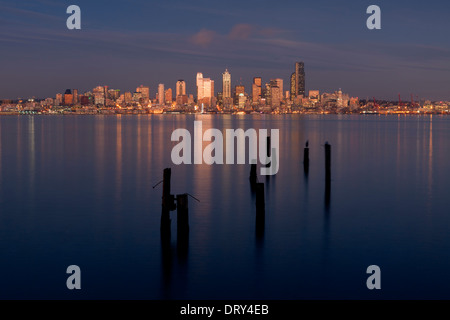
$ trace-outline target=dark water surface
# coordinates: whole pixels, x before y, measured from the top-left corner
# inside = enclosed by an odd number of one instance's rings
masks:
[[[305,116],[132,115],[124,116],[0,116],[0,299],[410,299],[450,299],[450,118],[438,116]],[[201,120],[205,129],[249,128],[280,129],[280,164],[278,174],[270,177],[258,176],[259,181],[265,183],[266,211],[264,235],[257,236],[255,229],[255,198],[249,183],[250,165],[173,165],[171,159],[171,132],[178,128],[186,128],[193,134],[193,120]],[[172,231],[170,248],[161,246],[160,227],[162,185],[151,187],[160,181],[165,167],[172,167],[172,194],[189,193],[201,201],[189,198],[190,235],[186,251],[177,243],[176,211],[172,212]],[[331,190],[328,206],[325,202],[324,141],[332,145]],[[73,263],[81,268],[81,290],[71,291],[66,288],[66,268]],[[366,286],[368,265],[378,265],[381,269],[381,290],[371,292]],[[307,139],[310,145],[310,168],[308,178],[303,173],[303,147]]]

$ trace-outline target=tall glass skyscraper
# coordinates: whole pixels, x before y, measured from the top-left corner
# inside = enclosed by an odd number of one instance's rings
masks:
[[[296,62],[295,65],[295,96],[302,95],[305,97],[305,79],[304,62]]]
[[[294,71],[291,75],[290,80],[290,99],[293,100],[295,98],[296,94],[296,74]]]
[[[227,69],[226,69],[224,73],[223,74],[223,98],[231,98],[231,76]]]

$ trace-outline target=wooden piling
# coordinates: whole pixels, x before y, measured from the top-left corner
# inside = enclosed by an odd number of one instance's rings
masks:
[[[170,211],[173,210],[175,206],[174,201],[174,197],[170,194],[170,190],[171,168],[165,168],[163,172],[163,184],[162,203],[161,226],[161,231],[165,233],[170,233],[170,228],[171,222],[170,215]]]
[[[309,145],[307,140],[304,150],[304,158],[303,162],[304,166],[304,173],[307,175],[309,171]]]

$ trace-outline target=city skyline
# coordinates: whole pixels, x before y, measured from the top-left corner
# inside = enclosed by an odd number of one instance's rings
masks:
[[[283,87],[284,78],[289,79],[286,82],[287,87],[280,91],[284,97],[289,90],[289,94],[302,95],[308,98],[308,91],[313,91],[326,92],[326,90],[322,90],[318,88],[308,88],[306,84],[306,76],[304,61],[296,61],[294,72],[288,77],[279,78],[281,77],[270,78],[266,84],[270,84],[270,81],[277,80]],[[252,79],[244,79],[241,77],[232,81],[231,73],[228,67],[221,74],[221,81],[217,80],[221,86],[218,87],[214,85],[215,80],[211,77],[209,78],[203,78],[211,90],[211,96],[217,96],[217,94],[224,92],[224,85],[231,93],[231,98],[236,87],[241,87],[245,88],[245,92],[248,96],[253,97],[253,88],[255,79],[262,79],[262,76],[253,76]],[[199,73],[203,77],[203,72],[196,72],[197,79],[192,81],[186,81],[182,79],[177,80],[173,85],[174,91],[171,83],[166,87],[175,93],[175,100],[179,95],[177,90],[183,90],[183,95],[187,95],[191,94],[197,98],[199,93],[198,82]],[[148,89],[147,96],[150,98],[159,96],[161,84],[165,97],[167,90],[163,90],[166,84],[155,79],[150,82],[154,85],[143,84],[139,85]],[[49,96],[41,95],[10,97],[0,97],[0,101],[5,100],[43,99],[55,96],[68,89],[58,88],[59,92]],[[404,97],[408,100],[411,95],[422,100],[441,101],[450,101],[450,94],[448,99],[433,99],[427,96],[421,97],[412,93],[405,93]],[[391,98],[376,98],[377,100],[388,101],[397,101],[402,94],[393,92]],[[140,92],[135,84],[130,86],[137,89],[117,89],[121,92]],[[82,85],[82,89],[73,89],[85,93],[90,92],[91,88]],[[373,100],[375,96],[370,94],[358,98],[362,99]],[[327,92],[332,92],[343,87],[338,85]],[[152,96],[152,88],[155,88]],[[346,92],[352,92],[346,88]],[[97,83],[94,87],[100,86]],[[164,97],[160,102],[164,102]],[[105,86],[111,87],[109,84]],[[299,81],[299,74],[301,79]]]
[[[382,30],[368,30],[365,23],[368,16],[365,11],[370,2],[342,1],[338,3],[326,0],[306,5],[289,1],[274,7],[266,3],[232,1],[225,3],[195,0],[188,3],[180,2],[151,4],[137,0],[131,5],[126,2],[117,1],[106,4],[77,1],[81,9],[82,21],[81,30],[68,30],[65,23],[68,16],[65,11],[70,2],[43,1],[1,2],[0,18],[2,22],[0,33],[2,76],[0,83],[0,99],[12,99],[36,96],[51,96],[59,84],[84,91],[102,82],[129,92],[139,82],[154,88],[160,83],[172,83],[173,79],[189,78],[200,70],[210,78],[220,82],[223,70],[228,69],[233,75],[231,86],[239,84],[241,77],[246,88],[251,87],[253,77],[258,76],[264,79],[282,78],[285,84],[289,84],[292,71],[291,63],[300,57],[307,65],[308,80],[307,87],[329,92],[340,87],[356,96],[395,100],[399,92],[404,97],[412,94],[434,100],[450,100],[450,45],[443,40],[441,30],[449,30],[449,23],[444,14],[450,10],[450,3],[443,1],[433,1],[433,5],[425,6],[416,0],[403,3],[377,2],[382,11]],[[187,91],[194,92],[195,84],[188,80]]]

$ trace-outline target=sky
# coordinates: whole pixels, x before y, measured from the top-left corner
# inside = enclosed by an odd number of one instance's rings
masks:
[[[197,71],[214,80],[216,93],[222,90],[222,74],[226,68],[230,71],[233,85],[244,84],[249,94],[253,77],[260,76],[264,83],[276,78],[284,79],[284,90],[288,90],[290,76],[297,61],[305,62],[306,90],[333,92],[340,89],[354,97],[396,100],[401,93],[402,100],[409,100],[412,93],[415,99],[450,100],[450,18],[450,1],[358,0],[349,1],[331,0],[302,1],[232,0],[173,0],[157,1],[131,0],[127,1],[35,0],[7,1],[0,0],[0,99],[35,98],[53,97],[69,88],[85,92],[98,85],[107,85],[111,88],[132,92],[141,84],[149,86],[151,95],[156,95],[158,83],[163,83],[174,90],[176,81],[182,79],[186,81],[188,93],[195,94],[195,82]],[[70,30],[66,27],[67,7],[74,4],[81,8],[81,30]],[[381,8],[381,30],[370,30],[366,27],[367,7],[374,4]]]

